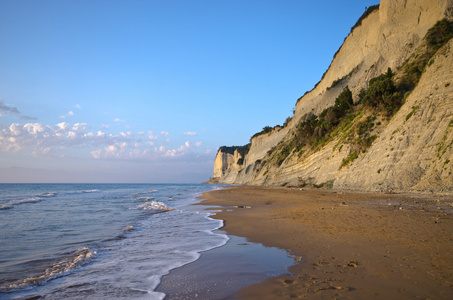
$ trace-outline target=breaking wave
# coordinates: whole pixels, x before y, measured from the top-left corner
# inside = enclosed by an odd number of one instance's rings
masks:
[[[28,198],[19,200],[14,200],[4,204],[0,204],[0,210],[9,209],[16,205],[18,205],[28,203],[36,203],[41,201],[44,200],[43,198],[39,197],[32,197]]]
[[[147,201],[146,202],[154,199],[154,197],[139,197],[137,198],[136,199],[143,202]]]
[[[0,210],[9,209],[16,205],[24,204],[29,203],[36,203],[42,201],[46,198],[54,197],[58,194],[57,193],[51,192],[46,192],[33,197],[25,198],[26,199],[13,200],[6,203],[0,204]]]
[[[41,194],[36,197],[54,197],[58,194],[57,193],[51,192],[48,192]]]
[[[56,262],[39,275],[34,277],[27,278],[16,283],[8,285],[5,290],[8,291],[25,288],[25,287],[35,285],[41,285],[53,279],[61,277],[67,274],[73,270],[83,265],[96,256],[96,251],[92,251],[85,247],[83,247],[74,251],[70,257],[61,260]]]
[[[166,205],[165,203],[157,201],[149,201],[151,202],[146,202],[137,206],[138,209],[145,210],[153,210],[157,212],[162,212],[172,210],[174,210],[174,208],[172,208]]]

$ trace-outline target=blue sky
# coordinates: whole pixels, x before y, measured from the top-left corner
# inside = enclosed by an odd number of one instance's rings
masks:
[[[264,0],[255,1],[173,0],[133,0],[129,1],[85,0],[46,1],[0,0],[0,144],[0,182],[200,182],[210,178],[216,151],[221,145],[245,145],[252,135],[266,126],[281,124],[291,115],[297,99],[318,82],[351,28],[367,7],[379,2],[363,0],[340,1]]]

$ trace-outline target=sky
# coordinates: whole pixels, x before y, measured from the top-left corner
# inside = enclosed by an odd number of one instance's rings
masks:
[[[176,183],[198,183],[211,178],[216,153],[220,146],[246,145],[252,135],[264,127],[282,124],[288,116],[292,116],[297,99],[318,82],[352,27],[368,6],[378,4],[378,0],[322,1],[282,0],[58,0],[0,0],[0,182],[13,182]]]

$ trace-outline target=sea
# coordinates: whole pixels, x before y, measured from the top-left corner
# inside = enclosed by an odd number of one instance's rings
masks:
[[[223,246],[231,239],[220,229],[223,225],[223,221],[210,218],[210,212],[197,205],[191,205],[200,201],[198,197],[204,192],[224,187],[215,185],[189,184],[0,184],[0,299],[116,299],[120,298],[137,299],[165,299],[167,295],[156,290],[162,278],[173,269],[186,265],[197,260],[202,252]]]

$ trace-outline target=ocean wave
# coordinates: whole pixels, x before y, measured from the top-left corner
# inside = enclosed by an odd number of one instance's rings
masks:
[[[35,203],[39,202],[43,200],[43,198],[39,197],[32,197],[28,198],[19,200],[14,200],[7,203],[3,204],[0,205],[0,210],[9,209],[16,205],[18,205],[28,203]]]
[[[92,251],[88,248],[84,247],[74,251],[70,257],[61,260],[56,262],[50,267],[46,269],[43,273],[35,277],[27,278],[16,283],[10,285],[6,287],[7,292],[8,291],[20,289],[30,286],[35,285],[41,285],[53,279],[61,277],[67,274],[77,268],[83,265],[96,256],[96,251]]]
[[[146,202],[154,199],[154,197],[139,197],[137,198],[136,199],[143,202],[147,201]]]
[[[12,208],[12,205],[8,203],[4,204],[1,204],[0,206],[0,210],[4,210]]]
[[[138,192],[131,195],[135,196],[140,195],[154,193],[159,191],[155,189],[152,190],[144,192]]]
[[[29,203],[36,203],[42,201],[46,198],[54,197],[58,194],[54,192],[46,192],[33,197],[25,198],[26,199],[13,200],[9,202],[2,204],[0,204],[0,210],[10,209],[11,208],[16,205],[24,204]]]
[[[58,194],[54,192],[47,192],[42,194],[41,194],[36,197],[54,197]]]
[[[137,206],[138,209],[145,210],[153,210],[158,212],[162,212],[172,210],[174,210],[174,208],[172,208],[166,205],[165,203],[157,201],[149,201],[151,202],[146,202]]]
[[[82,193],[93,193],[100,192],[100,190],[98,189],[92,189],[90,190],[83,190]]]

